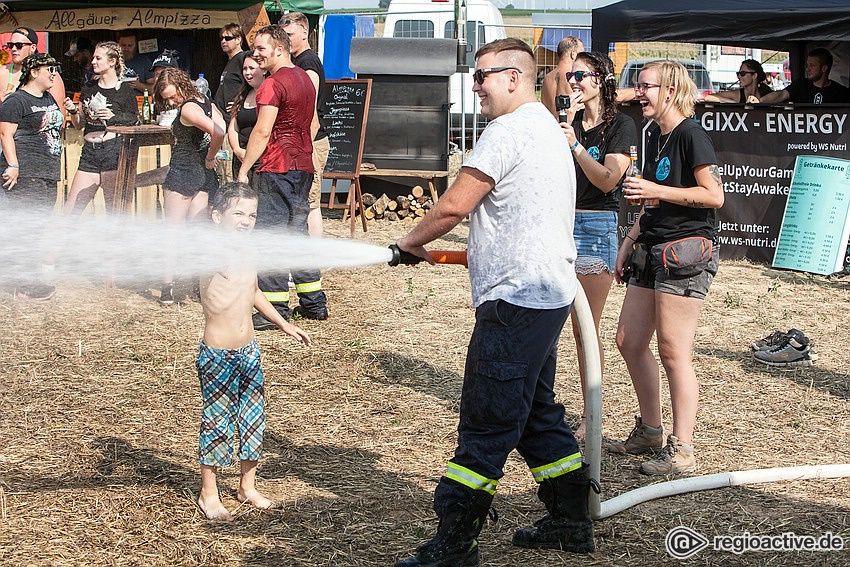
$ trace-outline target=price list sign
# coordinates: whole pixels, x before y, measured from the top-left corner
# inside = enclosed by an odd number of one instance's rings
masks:
[[[850,234],[850,161],[836,158],[811,156],[798,156],[796,162],[773,262],[774,267],[825,275],[841,271],[844,266],[848,238]]]

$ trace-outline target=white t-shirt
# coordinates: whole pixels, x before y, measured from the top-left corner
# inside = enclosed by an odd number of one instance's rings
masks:
[[[553,309],[572,304],[576,291],[575,261],[577,255],[573,237],[576,185],[575,170],[565,135],[555,119],[540,102],[524,104],[512,113],[499,117],[488,124],[464,165],[478,170],[492,178],[496,184],[471,214],[468,253],[473,305],[477,307],[486,301],[500,299],[521,307],[537,309]]]

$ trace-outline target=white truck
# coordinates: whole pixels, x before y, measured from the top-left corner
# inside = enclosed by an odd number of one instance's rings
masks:
[[[475,66],[474,55],[478,48],[491,41],[506,37],[503,19],[498,9],[489,0],[466,0],[467,40],[467,52],[466,63],[469,67],[469,73],[455,73],[450,79],[450,95],[452,122],[452,129],[456,130],[460,122],[460,116],[465,114],[467,127],[471,127],[473,113],[477,115],[481,111],[477,98],[471,90],[473,82],[472,75]],[[449,0],[392,0],[388,9],[383,34],[384,38],[454,38],[455,18],[455,3]]]

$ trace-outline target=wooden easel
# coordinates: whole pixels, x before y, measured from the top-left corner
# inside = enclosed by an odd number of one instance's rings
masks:
[[[328,109],[325,128],[329,135],[330,149],[328,162],[322,177],[333,180],[329,200],[325,207],[329,209],[344,209],[343,220],[350,219],[350,236],[354,238],[356,222],[355,217],[359,207],[363,230],[367,232],[367,227],[360,183],[361,165],[372,83],[371,79],[345,79],[325,82],[330,92],[328,98]],[[337,183],[339,179],[349,180],[351,184],[345,204],[341,207],[335,204]]]

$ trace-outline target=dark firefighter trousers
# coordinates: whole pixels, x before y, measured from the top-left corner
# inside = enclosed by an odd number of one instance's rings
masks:
[[[435,492],[434,510],[440,518],[454,505],[469,498],[473,489],[494,493],[509,454],[515,447],[528,464],[537,482],[581,468],[581,456],[573,433],[564,420],[564,407],[555,401],[553,388],[556,366],[558,339],[572,306],[555,309],[532,309],[515,306],[500,299],[483,303],[476,309],[476,322],[468,348],[461,400],[457,450]]]
[[[310,211],[308,196],[312,181],[312,174],[301,171],[290,171],[286,173],[263,172],[257,173],[257,188],[259,195],[256,229],[265,230],[280,228],[296,235],[307,235],[307,218]],[[302,308],[307,311],[316,311],[326,307],[326,298],[321,286],[321,274],[319,270],[300,270],[291,273]],[[258,286],[276,309],[285,319],[289,318],[289,271],[283,271],[258,274]],[[285,265],[285,250],[281,250],[281,263]]]

